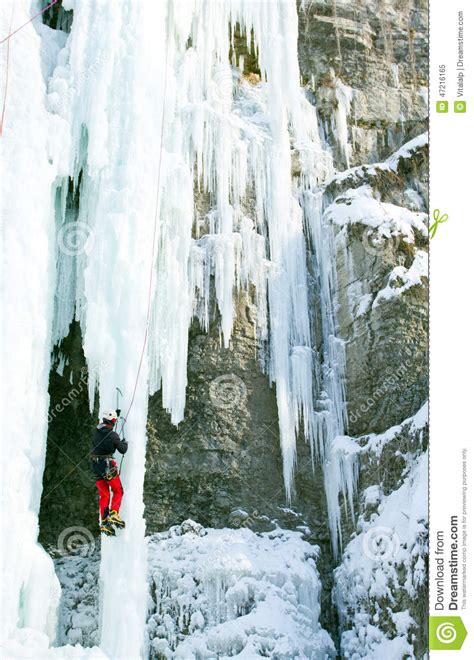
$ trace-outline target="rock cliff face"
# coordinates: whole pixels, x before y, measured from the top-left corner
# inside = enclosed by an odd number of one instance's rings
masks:
[[[327,186],[326,192],[331,202],[325,213],[329,220],[334,222],[337,250],[337,294],[339,305],[339,334],[346,342],[348,431],[352,436],[368,432],[380,432],[415,413],[427,398],[427,260],[428,238],[423,214],[426,210],[427,169],[428,165],[426,141],[414,141],[412,149],[403,149],[385,163],[371,167],[356,168]]]
[[[347,151],[344,144],[346,126],[350,165],[382,160],[408,140],[424,130],[427,114],[428,60],[428,3],[423,0],[389,0],[375,1],[307,0],[300,4],[299,62],[303,81],[314,93],[318,110],[329,141],[333,145],[341,170],[347,166]]]
[[[190,331],[186,417],[177,429],[161,406],[160,393],[150,399],[144,509],[149,535],[191,518],[207,527],[243,527],[262,532],[280,527],[302,532],[306,540],[321,547],[318,565],[323,585],[321,622],[346,657],[373,652],[385,634],[389,639],[407,628],[400,657],[422,657],[426,644],[423,608],[427,595],[420,563],[416,579],[406,580],[415,563],[426,561],[422,549],[399,562],[397,587],[384,595],[395,615],[382,622],[374,596],[350,600],[349,592],[361,570],[375,575],[378,558],[363,567],[351,565],[356,546],[388,505],[389,498],[411,480],[413,464],[421,460],[427,442],[423,424],[407,423],[377,450],[369,434],[380,434],[414,416],[427,398],[427,328],[426,229],[422,213],[427,207],[427,144],[419,139],[388,160],[384,160],[410,139],[422,133],[426,119],[427,51],[427,2],[396,0],[380,2],[306,1],[299,8],[300,29],[299,52],[302,81],[315,104],[339,173],[324,186],[325,220],[334,232],[337,270],[336,296],[339,333],[346,346],[347,435],[358,438],[360,472],[354,524],[349,515],[344,521],[344,562],[331,554],[322,472],[303,440],[299,441],[294,496],[290,506],[285,499],[275,394],[260,366],[255,342],[252,297],[240,294],[235,330],[229,350],[221,347],[217,323],[206,333],[195,324]],[[47,547],[56,547],[61,530],[78,524],[96,534],[96,492],[87,462],[90,434],[97,417],[88,410],[87,377],[79,325],[73,324],[69,337],[61,343],[50,379],[51,413],[40,520],[41,540]],[[379,635],[358,647],[352,633],[359,626],[376,626]],[[426,541],[426,522],[420,520],[408,550]],[[420,607],[414,609],[409,602],[416,599]]]

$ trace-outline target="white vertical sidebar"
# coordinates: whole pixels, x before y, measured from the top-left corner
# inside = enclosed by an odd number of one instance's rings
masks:
[[[430,245],[430,420],[431,424],[430,461],[430,616],[439,618],[431,620],[430,633],[436,638],[435,646],[443,651],[442,658],[474,658],[474,388],[473,383],[474,361],[474,296],[471,283],[474,261],[474,215],[473,211],[474,179],[471,153],[474,148],[473,120],[474,112],[473,80],[474,76],[473,42],[474,38],[474,13],[471,2],[447,3],[441,0],[430,1],[430,224],[447,216],[447,220],[438,226]],[[467,630],[467,636],[460,650],[453,650],[449,639],[463,637],[458,625],[449,618],[460,616]],[[436,104],[441,101],[446,102],[448,107]],[[440,652],[432,648],[430,655]]]

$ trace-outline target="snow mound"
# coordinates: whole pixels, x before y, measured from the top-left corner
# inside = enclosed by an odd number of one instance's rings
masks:
[[[187,533],[173,527],[169,532],[156,534],[149,539],[149,581],[151,585],[148,626],[151,656],[162,658],[249,658],[264,657],[321,659],[335,656],[334,646],[328,634],[319,623],[321,586],[316,566],[319,549],[302,540],[300,533],[280,530],[257,535],[248,529],[207,529],[203,536],[200,526],[194,527],[186,520]]]
[[[355,189],[347,190],[336,198],[333,203],[328,206],[325,212],[325,218],[337,225],[342,226],[350,224],[362,224],[377,229],[379,236],[379,241],[394,235],[403,235],[405,242],[414,243],[414,230],[420,232],[423,236],[427,236],[426,213],[410,211],[406,208],[389,203],[382,202],[375,198],[372,188],[367,184]]]
[[[69,645],[53,648],[48,647],[50,642],[48,636],[34,629],[28,628],[18,628],[15,632],[11,639],[2,644],[2,658],[10,660],[21,658],[27,658],[37,660],[63,660],[76,659],[107,660],[108,657],[97,647],[89,648],[84,648],[78,644],[74,646]]]
[[[341,182],[347,179],[363,179],[366,174],[375,174],[377,170],[389,170],[396,172],[398,168],[401,158],[411,158],[416,152],[424,147],[428,144],[428,133],[424,132],[409,141],[403,145],[395,152],[384,161],[379,163],[375,163],[369,166],[363,165],[350,168],[342,172],[337,173],[326,182],[325,187],[335,182]]]

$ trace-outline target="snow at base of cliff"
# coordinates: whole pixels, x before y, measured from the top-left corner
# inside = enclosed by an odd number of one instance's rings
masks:
[[[247,658],[270,657],[321,660],[335,657],[334,645],[329,635],[319,624],[321,584],[316,566],[320,549],[303,540],[300,533],[283,530],[257,534],[244,527],[237,529],[206,529],[191,519],[148,538],[148,577],[149,597],[144,658]],[[55,560],[56,570],[63,589],[59,612],[60,633],[56,648],[48,648],[48,638],[34,631],[25,630],[5,647],[9,658],[33,657],[39,660],[79,658],[111,658],[96,646],[100,639],[98,611],[100,555],[99,545],[94,542],[79,547],[76,551]]]

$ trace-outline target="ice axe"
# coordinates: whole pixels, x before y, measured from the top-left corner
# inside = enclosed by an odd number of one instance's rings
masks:
[[[119,410],[119,397],[122,396],[123,398],[123,394],[120,388],[118,387],[116,387],[116,407],[118,412]]]
[[[123,393],[119,387],[116,387],[116,409],[117,417],[121,419],[121,410],[119,406],[120,405],[119,400],[121,395],[123,398]],[[117,425],[118,423],[118,418],[116,423]]]

